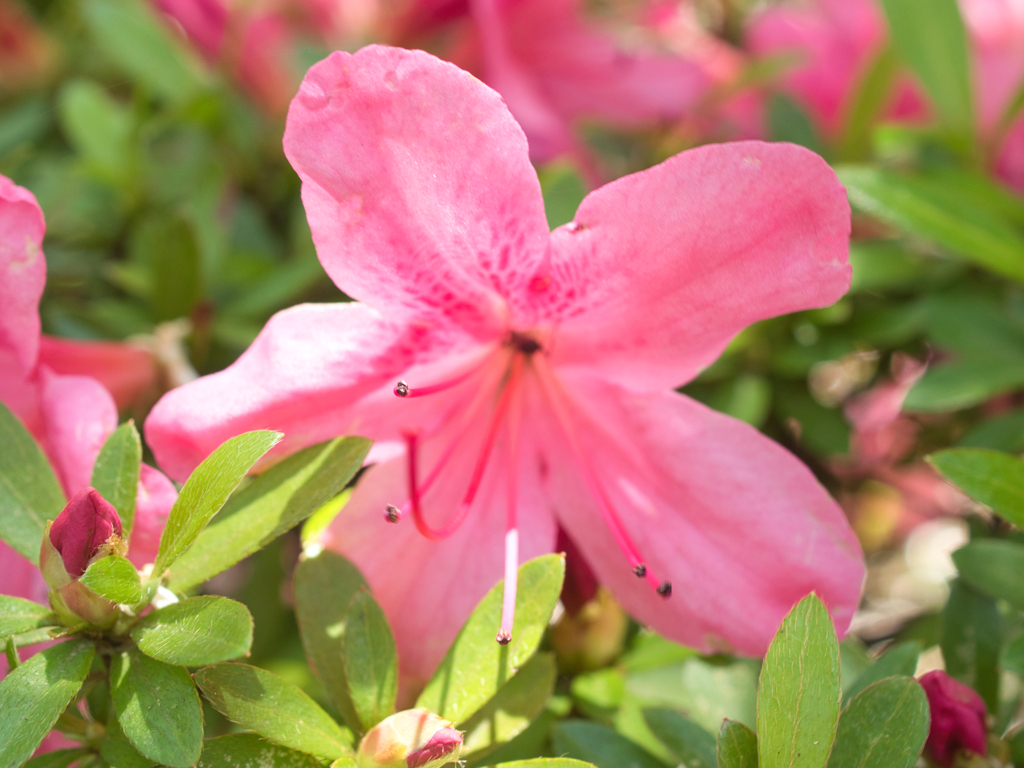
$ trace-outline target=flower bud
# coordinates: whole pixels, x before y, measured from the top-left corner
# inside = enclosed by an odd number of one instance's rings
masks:
[[[125,555],[126,545],[121,537],[122,525],[116,510],[93,488],[87,487],[76,494],[53,522],[48,524],[44,532],[40,554],[40,567],[49,589],[51,606],[63,623],[73,625],[86,621],[94,625],[105,626],[114,621],[116,604],[97,595],[78,581],[93,561],[112,555]]]
[[[948,768],[953,765],[958,750],[966,749],[984,756],[987,752],[986,739],[986,706],[978,694],[970,687],[961,683],[942,671],[933,671],[922,676],[919,681],[927,696],[931,713],[931,723],[925,751],[939,764]]]
[[[424,709],[412,709],[397,713],[383,720],[366,734],[361,742],[357,756],[357,768],[436,768],[459,759],[463,747],[462,733],[452,727],[452,723]]]

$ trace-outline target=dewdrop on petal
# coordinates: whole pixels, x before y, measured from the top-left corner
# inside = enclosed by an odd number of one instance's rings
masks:
[[[462,733],[452,727],[452,723],[424,709],[412,709],[399,712],[383,720],[367,733],[362,740],[356,758],[358,768],[435,768],[458,761],[463,747]]]

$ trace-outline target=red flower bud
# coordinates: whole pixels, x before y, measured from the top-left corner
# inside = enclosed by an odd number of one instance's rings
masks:
[[[458,761],[463,745],[462,733],[452,727],[452,723],[424,709],[412,709],[397,713],[380,722],[364,736],[357,754],[357,764],[359,768],[438,768],[443,765]]]
[[[966,749],[981,755],[986,755],[986,706],[980,697],[972,688],[957,681],[942,671],[933,671],[922,676],[919,681],[927,696],[931,713],[930,730],[925,749],[935,761],[947,768],[952,766],[958,749]]]
[[[92,487],[85,487],[73,497],[51,525],[49,533],[50,543],[60,555],[68,575],[73,579],[79,578],[86,570],[91,560],[124,549],[121,541],[122,525],[115,508]]]

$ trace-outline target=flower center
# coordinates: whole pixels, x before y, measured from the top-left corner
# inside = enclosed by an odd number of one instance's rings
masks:
[[[526,368],[535,374],[545,399],[557,418],[578,469],[608,528],[635,575],[645,579],[663,598],[671,595],[671,583],[659,580],[646,563],[622,522],[581,444],[571,416],[573,401],[551,369],[543,344],[531,334],[511,330],[497,350],[471,369],[443,382],[414,388],[402,379],[394,388],[395,395],[403,399],[425,396],[445,391],[465,382],[484,367],[497,363],[504,368],[496,390],[480,393],[465,408],[463,418],[465,425],[450,441],[429,473],[421,480],[420,461],[421,434],[416,430],[404,433],[407,456],[409,498],[401,506],[387,504],[384,515],[386,520],[394,525],[410,512],[419,532],[428,539],[440,541],[454,534],[464,523],[475,500],[501,429],[505,427],[508,444],[503,610],[497,640],[504,645],[511,640],[515,606],[519,553],[518,519],[519,435],[523,406],[522,381]],[[423,500],[473,426],[480,423],[478,416],[488,402],[494,403],[482,443],[461,502],[450,518],[439,527],[432,526],[423,514]]]

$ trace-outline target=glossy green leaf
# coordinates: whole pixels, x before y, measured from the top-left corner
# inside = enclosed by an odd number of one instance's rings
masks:
[[[333,759],[351,755],[351,736],[298,687],[267,671],[239,663],[221,663],[199,670],[195,675],[195,680],[212,706],[230,720],[278,744],[327,759]]]
[[[99,49],[125,72],[142,83],[157,95],[171,101],[181,101],[193,95],[201,85],[198,65],[173,39],[169,30],[162,25],[154,10],[144,3],[109,0],[89,0],[83,4],[83,15]]]
[[[134,565],[125,558],[112,555],[93,562],[80,579],[81,583],[100,596],[118,603],[134,604],[140,601],[142,596],[142,586],[138,572]]]
[[[899,676],[884,679],[870,685],[853,698],[841,714],[835,740],[827,768],[912,768],[916,763],[928,735],[930,722],[928,701],[921,686],[911,677]]]
[[[200,596],[183,600],[150,613],[132,629],[131,636],[142,652],[167,664],[186,666],[202,666],[232,659],[248,654],[252,644],[253,620],[246,606],[228,598],[213,596]]]
[[[977,691],[985,701],[991,711],[997,711],[999,674],[998,664],[1002,639],[1000,614],[994,599],[978,591],[961,579],[957,579],[953,584],[943,615],[940,645],[947,673]]]
[[[945,124],[959,133],[969,137],[973,132],[974,115],[965,28],[956,0],[882,0],[881,4],[886,14],[894,47],[921,81]]]
[[[323,551],[316,556],[303,558],[296,569],[294,580],[296,615],[304,648],[312,671],[322,682],[327,696],[348,725],[355,731],[360,731],[360,722],[349,694],[344,665],[344,634],[348,608],[357,592],[369,588],[358,569],[344,558],[331,551]]]
[[[1017,408],[1001,414],[993,418],[976,423],[957,441],[958,445],[967,448],[984,448],[1013,453],[1024,451],[1024,409]]]
[[[66,503],[62,490],[47,459],[33,438],[6,406],[0,402],[0,445],[4,446],[0,454],[0,538],[32,563],[38,563],[39,552],[46,521],[55,519]]]
[[[320,539],[322,535],[345,506],[351,497],[352,489],[347,489],[320,505],[304,522],[301,529],[300,536],[303,548],[319,545]]]
[[[555,753],[561,756],[586,761],[600,768],[666,768],[665,764],[634,743],[608,727],[589,721],[569,719],[558,723],[553,729],[553,741]]]
[[[92,471],[91,484],[117,511],[122,523],[124,539],[129,540],[134,520],[142,454],[141,441],[133,422],[130,420],[114,431],[106,441],[97,458]]]
[[[0,766],[17,766],[28,759],[53,727],[58,718],[75,696],[91,668],[95,647],[91,641],[76,640],[54,645],[32,656],[11,672],[0,683]]]
[[[252,466],[282,438],[281,433],[270,431],[253,431],[231,438],[215,450],[192,474],[182,488],[168,518],[162,537],[153,573],[160,574],[178,559],[193,542],[210,520],[221,508]]]
[[[52,751],[33,758],[24,764],[24,768],[66,768],[76,761],[93,753],[89,750],[84,748],[73,748]],[[121,768],[119,765],[113,768]]]
[[[552,554],[536,558],[525,563],[519,568],[514,628],[511,641],[505,646],[494,641],[500,625],[503,582],[499,582],[480,602],[465,624],[434,675],[417,701],[417,706],[425,708],[457,723],[464,721],[485,703],[528,659],[536,649],[560,594],[565,571],[564,556]]]
[[[465,732],[463,755],[474,757],[512,739],[528,727],[543,711],[554,686],[557,671],[553,656],[548,653],[536,653],[481,709],[459,726]]]
[[[1017,608],[1024,609],[1024,545],[1010,540],[984,539],[974,541],[953,553],[953,560],[962,578],[973,586],[991,597],[1005,599]]]
[[[59,623],[55,615],[45,607],[35,602],[16,597],[5,595],[0,595],[0,638],[11,635],[15,635],[47,627],[55,626]]]
[[[197,768],[320,768],[322,762],[311,755],[284,747],[265,740],[254,734],[231,734],[206,741]]]
[[[716,768],[717,762],[715,737],[691,720],[673,709],[648,709],[643,712],[645,721],[653,733],[669,750],[675,758],[679,760],[688,768]]]
[[[863,673],[855,681],[844,693],[844,699],[849,700],[869,686],[883,679],[897,675],[912,676],[916,670],[921,647],[919,642],[909,641],[891,647],[872,665]]]
[[[363,730],[367,731],[379,722],[394,713],[398,689],[398,662],[394,639],[387,620],[382,609],[367,591],[361,590],[353,599],[348,612],[344,637],[344,656],[345,672],[351,697]]]
[[[158,763],[176,768],[187,768],[195,764],[202,750],[203,723],[201,705],[192,679],[183,667],[168,665],[151,658],[132,647],[111,656],[110,683],[113,708],[125,736],[140,753]]]
[[[560,757],[558,758],[539,758],[500,763],[494,768],[592,768],[593,764],[569,758]]]
[[[991,507],[994,511],[1019,527],[1024,527],[1024,461],[1015,456],[997,451],[977,448],[959,448],[946,450],[931,455],[927,458],[941,473],[974,500]]]
[[[758,751],[756,734],[748,727],[742,723],[726,719],[722,723],[717,739],[717,761],[718,768],[758,768]]]
[[[261,475],[228,501],[220,515],[198,536],[193,544],[170,568],[170,588],[180,591],[190,589],[252,554],[295,526],[343,488],[362,465],[371,443],[363,438],[345,437],[325,442],[305,449],[279,463]]]
[[[1012,225],[987,208],[957,194],[957,190],[948,188],[938,181],[900,175],[874,166],[839,166],[836,171],[855,207],[913,234],[918,235],[947,248],[962,257],[997,274],[1024,283],[1024,240]]]
[[[813,593],[796,605],[786,617],[770,646],[763,665],[759,684],[757,725],[759,764],[762,768],[822,768],[826,763],[838,723],[841,697],[839,648],[833,624],[823,604]]]

